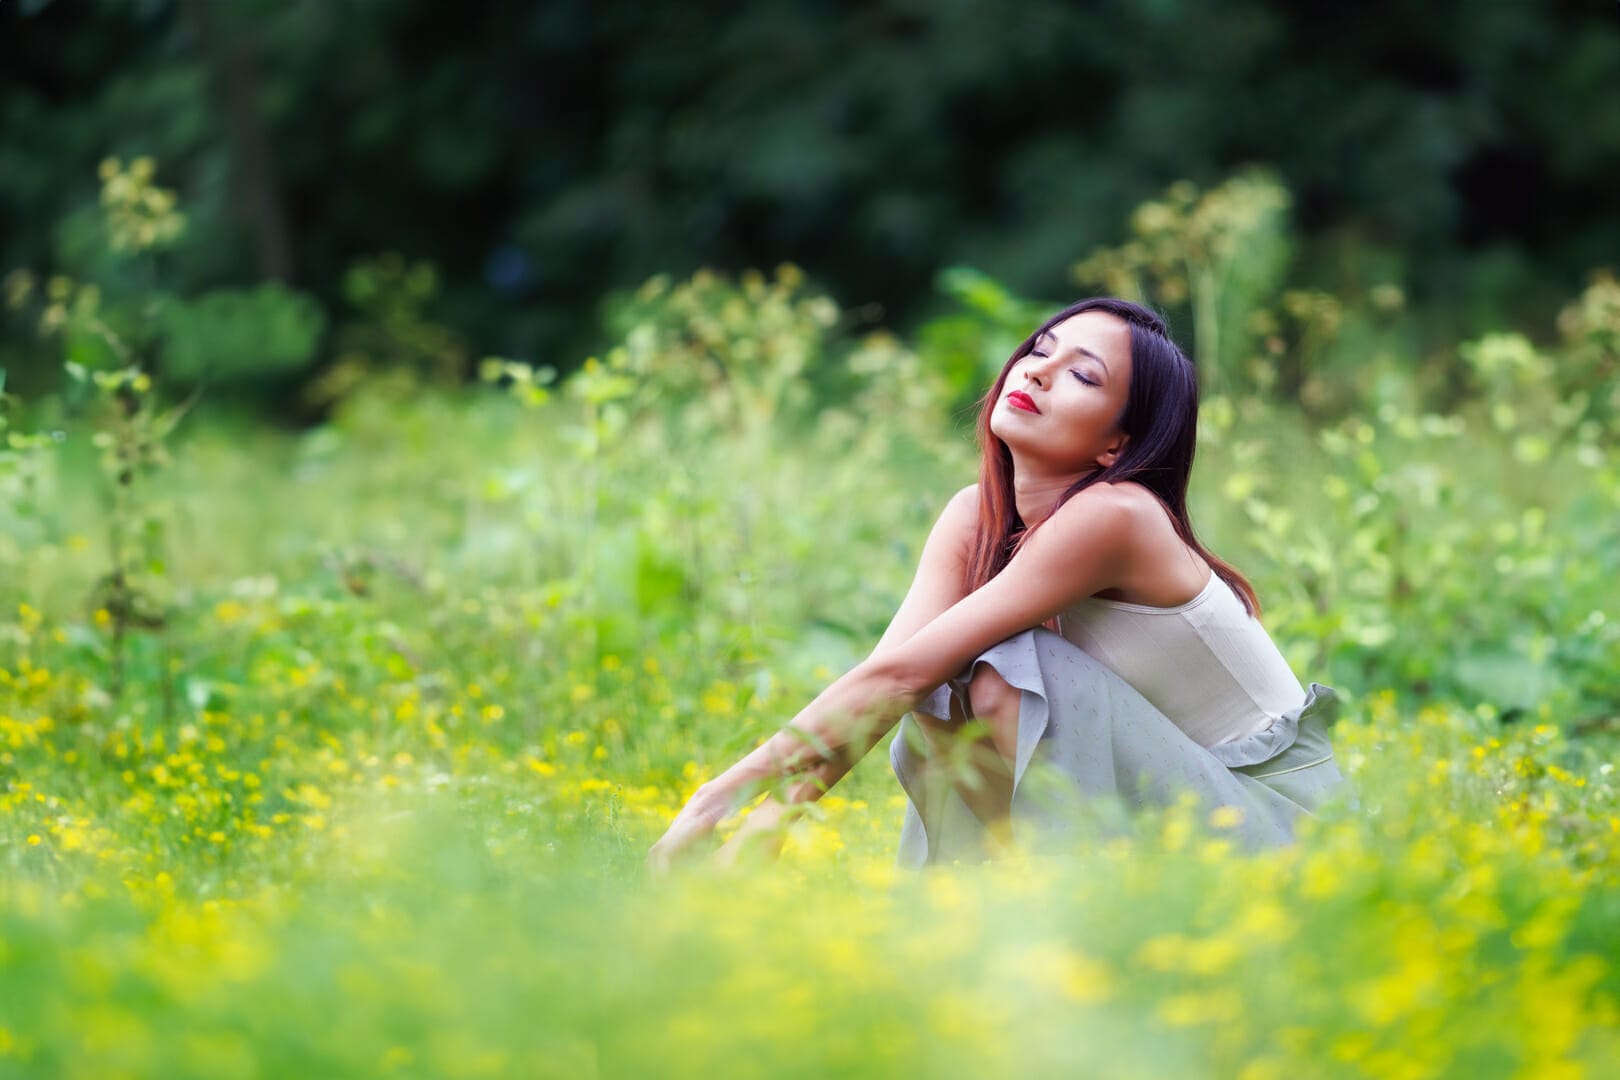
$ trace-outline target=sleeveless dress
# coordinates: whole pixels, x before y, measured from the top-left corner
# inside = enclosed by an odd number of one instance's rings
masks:
[[[1190,790],[1204,808],[1235,807],[1227,834],[1249,849],[1292,842],[1295,823],[1345,787],[1326,731],[1338,716],[1338,695],[1319,683],[1302,686],[1264,629],[1225,581],[1212,573],[1204,589],[1187,603],[1164,609],[1091,597],[1059,616],[1059,633],[1041,627],[1023,631],[987,649],[961,675],[940,687],[914,710],[945,720],[972,717],[966,686],[980,665],[988,665],[1020,693],[1010,821],[1013,837],[1033,853],[1072,854],[1077,842],[1128,832],[1133,808],[1171,803]],[[941,769],[928,767],[920,723],[910,714],[903,717],[889,750],[892,767],[907,798],[897,863],[914,870],[933,863],[991,858],[987,830]]]

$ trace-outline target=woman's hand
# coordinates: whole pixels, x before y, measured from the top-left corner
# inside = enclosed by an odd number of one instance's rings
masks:
[[[684,849],[710,835],[727,813],[727,799],[706,784],[697,790],[671,823],[665,833],[649,850],[646,861],[649,869],[656,874],[667,873],[674,861]]]
[[[757,863],[773,862],[779,855],[786,838],[784,822],[788,819],[790,807],[772,795],[750,812],[732,835],[712,856],[714,864],[723,869],[730,869],[738,865],[739,860]]]

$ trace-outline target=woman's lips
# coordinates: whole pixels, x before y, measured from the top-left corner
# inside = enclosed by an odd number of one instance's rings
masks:
[[[1039,410],[1032,398],[1022,391],[1015,391],[1007,395],[1006,401],[1015,408],[1039,414]]]

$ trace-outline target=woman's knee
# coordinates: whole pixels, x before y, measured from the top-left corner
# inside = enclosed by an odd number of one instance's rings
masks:
[[[1019,705],[1021,692],[1006,682],[995,668],[987,664],[980,664],[968,682],[968,697],[973,716],[983,718],[1010,711]]]
[[[968,685],[968,697],[973,716],[985,722],[998,751],[1009,761],[1015,756],[1017,727],[1022,700],[1022,691],[1012,686],[989,664],[981,664],[973,674]]]

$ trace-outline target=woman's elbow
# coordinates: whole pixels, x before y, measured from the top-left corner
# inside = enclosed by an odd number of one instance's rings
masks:
[[[922,670],[914,663],[908,663],[904,657],[890,653],[869,658],[858,667],[863,681],[868,685],[871,697],[889,704],[889,711],[899,714],[909,711],[937,688],[941,681]]]

